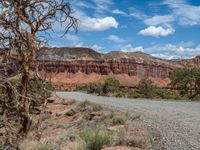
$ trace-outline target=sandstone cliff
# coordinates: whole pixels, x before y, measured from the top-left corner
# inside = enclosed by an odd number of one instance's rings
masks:
[[[106,54],[102,54],[91,49],[87,48],[43,48],[39,51],[37,59],[37,64],[39,72],[43,78],[47,78],[56,84],[85,84],[91,82],[98,82],[105,79],[109,77],[115,78],[121,81],[124,85],[133,86],[137,84],[140,79],[145,78],[149,78],[159,85],[162,86],[166,86],[170,83],[169,77],[177,67],[200,67],[200,55],[192,59],[168,60],[157,58],[145,53],[139,52],[132,52],[128,53],[115,51]],[[18,63],[16,63],[16,59],[13,59],[13,63],[11,62],[9,67],[4,65],[5,61],[1,56],[0,73],[6,75],[15,73],[19,68]]]
[[[162,86],[167,86],[170,81],[168,78],[175,68],[182,67],[200,67],[200,56],[193,59],[183,60],[168,60],[157,58],[147,54],[140,52],[130,52],[132,53],[118,52],[116,51],[105,54],[101,54],[91,49],[87,48],[43,48],[38,55],[38,61],[39,71],[41,75],[49,78],[53,82],[57,84],[83,84],[91,82],[98,82],[108,77],[112,77],[120,80],[124,84],[129,86],[133,86],[138,83],[141,78],[149,78],[159,85]]]

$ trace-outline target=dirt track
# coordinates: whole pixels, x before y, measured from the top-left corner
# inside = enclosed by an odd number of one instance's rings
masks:
[[[124,111],[133,112],[137,112],[141,114],[141,118],[148,127],[154,131],[156,131],[160,136],[159,140],[155,142],[153,149],[158,150],[200,150],[200,102],[190,102],[168,101],[144,100],[134,100],[123,98],[106,97],[98,96],[91,95],[78,92],[57,92],[56,94],[60,97],[68,99],[75,99],[78,101],[83,101],[88,100],[104,105],[113,109]]]

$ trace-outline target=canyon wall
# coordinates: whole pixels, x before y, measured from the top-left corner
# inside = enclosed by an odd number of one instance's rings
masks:
[[[200,55],[192,59],[188,59],[168,60],[154,57],[148,54],[141,52],[122,52],[116,51],[105,54],[99,53],[91,49],[85,48],[44,48],[39,51],[37,58],[37,65],[38,67],[33,66],[33,70],[37,68],[41,77],[46,78],[56,84],[62,85],[65,84],[86,84],[92,82],[98,82],[105,79],[109,77],[115,78],[125,85],[134,86],[138,83],[140,79],[149,78],[159,85],[162,86],[167,86],[170,82],[169,78],[170,76],[176,68],[189,67],[200,67]],[[20,69],[16,60],[17,59],[13,59],[10,67],[4,65],[5,61],[4,61],[3,56],[0,65],[0,73],[7,76],[11,74],[16,73]]]
[[[139,63],[134,60],[128,59],[122,59],[118,60],[89,60],[84,60],[64,61],[38,61],[39,71],[43,71],[47,73],[65,73],[63,72],[70,73],[75,73],[73,74],[80,72],[85,74],[89,74],[94,73],[102,75],[117,74],[117,75],[122,74],[126,74],[130,76],[135,76],[139,78],[153,77],[154,78],[162,78],[160,79],[168,78],[169,76],[173,71],[175,67],[171,65],[161,64],[157,62],[153,62],[149,63],[145,62]]]

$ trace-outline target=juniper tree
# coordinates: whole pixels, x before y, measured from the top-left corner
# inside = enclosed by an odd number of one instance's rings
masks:
[[[6,63],[6,68],[10,67],[7,65],[12,65],[17,62],[18,66],[18,74],[21,74],[20,88],[15,88],[10,82],[7,76],[1,76],[0,84],[1,90],[0,102],[1,110],[1,123],[5,123],[1,126],[6,126],[7,123],[6,136],[11,135],[9,131],[12,121],[12,125],[19,124],[19,130],[17,130],[15,134],[25,136],[30,128],[31,120],[29,113],[30,113],[30,106],[32,99],[28,93],[28,88],[30,76],[31,67],[35,65],[37,52],[46,39],[45,40],[45,36],[41,37],[40,35],[49,33],[50,30],[53,30],[56,24],[62,24],[65,28],[63,34],[67,34],[68,31],[72,28],[77,30],[77,19],[73,17],[71,6],[67,0],[0,0],[0,48],[1,58],[3,58]],[[0,141],[0,145],[4,145],[7,143],[11,143],[4,135],[4,142]]]

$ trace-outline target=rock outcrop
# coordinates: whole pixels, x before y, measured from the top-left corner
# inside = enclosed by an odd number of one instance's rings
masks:
[[[105,78],[106,77],[115,77],[123,82],[127,79],[126,86],[130,82],[138,81],[143,78],[149,78],[151,79],[161,86],[167,86],[169,82],[169,77],[173,72],[176,68],[185,67],[200,67],[200,55],[192,59],[169,60],[157,58],[145,53],[141,52],[128,52],[130,53],[116,51],[105,54],[102,54],[88,48],[43,48],[38,54],[38,69],[42,76],[49,76],[54,83],[63,84],[61,83],[70,84],[70,83],[77,84],[82,83],[95,82]]]
[[[52,82],[56,84],[75,84],[84,83],[95,82],[106,79],[106,77],[112,77],[118,79],[126,85],[134,86],[134,84],[137,84],[140,79],[145,78],[149,78],[154,81],[158,84],[162,86],[166,86],[169,82],[169,77],[173,72],[176,68],[185,67],[200,67],[200,56],[190,59],[169,60],[157,58],[145,53],[141,52],[128,52],[130,53],[116,51],[105,54],[100,53],[88,48],[80,48],[42,48],[39,52],[37,58],[37,62],[38,70],[42,77],[51,79]],[[19,66],[16,58],[8,65],[5,61],[1,55],[0,63],[0,74],[3,74],[7,76],[10,74],[15,74],[19,70]],[[34,71],[35,66],[33,66]]]
[[[129,59],[122,59],[118,60],[84,60],[64,61],[38,61],[39,65],[39,71],[44,71],[47,73],[65,73],[63,72],[70,73],[75,73],[73,74],[80,72],[86,74],[90,74],[94,73],[102,75],[117,74],[117,75],[122,74],[126,74],[130,76],[135,76],[141,78],[151,77],[156,78],[160,78],[165,79],[163,78],[168,78],[175,68],[175,66],[167,64],[163,64],[158,62],[144,62],[146,61],[140,62],[135,61],[137,60]]]

